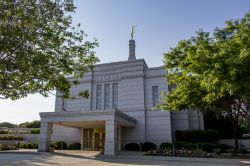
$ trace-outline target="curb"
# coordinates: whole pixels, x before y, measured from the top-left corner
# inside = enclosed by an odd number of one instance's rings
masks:
[[[30,151],[0,151],[0,154],[31,154],[35,155],[33,154],[38,155],[51,155],[51,153],[45,152]]]

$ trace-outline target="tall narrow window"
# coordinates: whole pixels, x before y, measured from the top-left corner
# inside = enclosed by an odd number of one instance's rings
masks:
[[[153,86],[152,89],[152,94],[153,106],[156,106],[158,104],[159,96],[158,90],[158,86]]]
[[[118,84],[116,83],[113,84],[112,93],[113,97],[112,104],[112,108],[114,108],[114,109],[118,108]]]
[[[96,109],[98,110],[102,109],[102,85],[97,85],[96,98]]]
[[[110,108],[110,84],[105,84],[104,89],[104,109],[106,109]]]

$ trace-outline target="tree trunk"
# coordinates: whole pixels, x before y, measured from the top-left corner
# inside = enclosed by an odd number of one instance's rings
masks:
[[[232,124],[233,128],[234,140],[234,146],[235,144],[234,148],[235,150],[239,150],[239,146],[238,137],[239,127],[240,127],[238,123],[239,121],[239,114],[235,113],[237,114],[233,114],[233,111],[231,107],[229,114],[230,112],[230,117]]]
[[[234,143],[235,147],[234,148],[235,150],[239,150],[239,145],[237,133],[234,133]]]
[[[235,144],[234,148],[235,150],[239,150],[239,148],[238,135],[239,129],[238,124],[235,124],[235,122],[237,122],[238,123],[237,119],[236,121],[235,120],[232,121],[233,125],[234,137],[234,146]]]

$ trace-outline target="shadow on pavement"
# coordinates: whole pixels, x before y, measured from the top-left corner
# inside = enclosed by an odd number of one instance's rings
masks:
[[[228,159],[218,159],[180,158],[176,157],[176,158],[171,157],[171,158],[166,157],[152,156],[142,156],[141,154],[137,154],[131,153],[133,155],[130,155],[127,153],[115,156],[91,155],[86,154],[78,152],[74,154],[74,152],[65,152],[43,153],[36,153],[38,152],[30,153],[0,153],[0,166],[9,165],[17,166],[26,165],[38,166],[45,165],[56,165],[54,166],[65,165],[80,166],[84,165],[93,166],[97,165],[99,166],[122,165],[140,165],[173,166],[180,166],[184,165],[197,166],[203,166],[236,165],[250,165],[250,161],[247,161],[240,163],[240,160]]]

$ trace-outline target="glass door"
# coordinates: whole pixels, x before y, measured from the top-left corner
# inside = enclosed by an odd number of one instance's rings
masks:
[[[92,128],[93,129],[89,128],[85,128],[87,129],[84,129],[84,140],[83,138],[84,145],[84,149],[93,149],[93,135],[94,129]]]
[[[100,147],[100,133],[95,133],[95,137],[94,135],[95,140],[94,145],[94,149],[97,149],[97,151]]]

